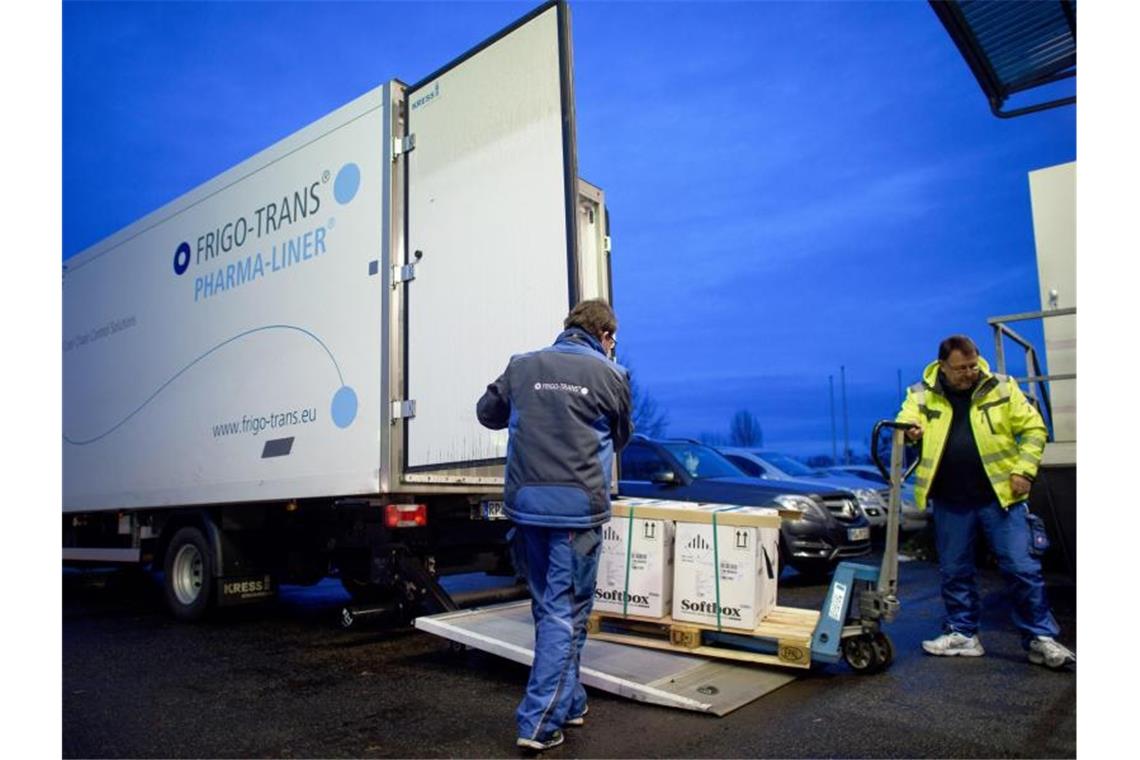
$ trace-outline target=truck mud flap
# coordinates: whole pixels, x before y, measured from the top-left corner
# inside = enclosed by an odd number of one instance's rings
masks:
[[[250,575],[221,577],[217,579],[218,601],[219,606],[230,606],[261,602],[275,597],[278,590],[276,581],[271,575],[262,573]]]
[[[583,651],[581,661],[581,679],[585,685],[637,701],[723,716],[795,680],[793,673],[589,639]],[[511,603],[418,617],[414,622],[416,629],[526,665],[533,661],[533,625],[529,601]]]

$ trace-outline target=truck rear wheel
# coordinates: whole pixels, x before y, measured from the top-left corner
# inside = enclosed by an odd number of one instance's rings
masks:
[[[213,601],[213,557],[204,534],[197,527],[187,526],[178,530],[171,539],[166,550],[164,568],[165,572],[164,587],[167,604],[173,614],[181,620],[192,621],[201,619],[206,613]]]

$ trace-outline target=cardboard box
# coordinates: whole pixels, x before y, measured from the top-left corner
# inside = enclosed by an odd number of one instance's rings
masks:
[[[711,523],[715,517],[721,524],[744,525],[756,527],[770,527],[779,528],[782,519],[797,519],[800,512],[771,508],[662,500],[658,499],[620,497],[612,501],[613,519],[626,518],[632,513],[636,517],[690,522]]]
[[[632,518],[628,516],[615,517],[602,528],[603,540],[594,599],[594,611],[613,615],[658,618],[668,615],[671,608],[673,583],[673,548],[674,526],[672,520]]]
[[[743,631],[752,631],[776,604],[779,569],[777,552],[779,528],[744,524],[753,521],[746,507],[734,512],[723,512],[724,507],[702,505],[699,510],[716,512],[716,541],[713,523],[677,520],[675,540],[674,585],[672,616],[674,620]]]

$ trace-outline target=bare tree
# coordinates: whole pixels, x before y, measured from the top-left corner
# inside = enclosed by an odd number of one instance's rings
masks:
[[[651,438],[661,438],[665,436],[669,422],[667,413],[639,382],[628,357],[622,356],[618,362],[629,371],[632,412],[632,416],[635,432],[643,434]]]
[[[763,436],[761,426],[757,416],[746,410],[738,410],[731,419],[729,435],[732,446],[763,446]]]

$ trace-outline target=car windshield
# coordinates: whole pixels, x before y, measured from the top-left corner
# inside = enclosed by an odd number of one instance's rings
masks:
[[[668,442],[661,445],[684,467],[690,476],[697,479],[704,478],[731,477],[748,477],[745,473],[712,448],[701,444],[682,442]]]
[[[805,465],[789,456],[781,454],[768,452],[761,455],[761,458],[770,463],[774,466],[788,475],[796,477],[819,477],[819,473],[815,470]]]

